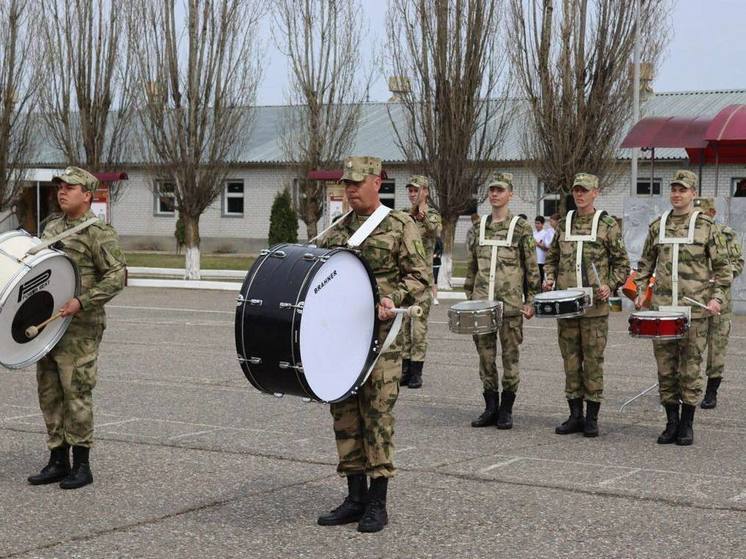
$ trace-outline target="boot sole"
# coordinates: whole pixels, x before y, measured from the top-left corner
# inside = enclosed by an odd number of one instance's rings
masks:
[[[337,526],[349,524],[359,522],[362,517],[362,515],[356,518],[352,518],[342,521],[323,521],[319,518],[316,523],[321,526]]]
[[[60,484],[60,488],[64,490],[69,490],[76,489],[84,487],[93,483],[92,479],[84,483],[80,484],[80,483],[72,485],[68,485],[61,483]]]
[[[508,430],[512,429],[513,425],[514,424],[497,424],[496,427],[499,430]]]
[[[716,404],[709,405],[705,405],[703,402],[700,406],[701,409],[712,409],[716,408]]]
[[[689,446],[693,444],[693,439],[691,440],[683,440],[677,439],[675,442],[676,445],[681,446]]]
[[[594,438],[599,436],[599,432],[591,432],[593,433],[584,432],[583,435],[584,437],[589,438]]]
[[[33,486],[44,485],[60,482],[70,474],[64,474],[66,475],[51,477],[53,478],[49,478],[42,480],[36,480],[32,481],[31,479],[27,479],[28,483]]]

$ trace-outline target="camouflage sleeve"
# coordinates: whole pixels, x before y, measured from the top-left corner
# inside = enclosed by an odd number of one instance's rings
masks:
[[[476,275],[478,268],[478,264],[476,250],[476,246],[478,242],[478,234],[476,231],[477,224],[472,228],[468,237],[468,243],[466,249],[467,254],[466,271],[466,275],[464,285],[464,289],[467,299],[471,299],[473,293]]]
[[[92,259],[100,278],[94,285],[78,298],[81,304],[82,309],[87,310],[93,307],[101,307],[115,296],[124,288],[126,269],[126,262],[116,233],[110,226],[103,229],[92,229]]]
[[[545,277],[547,281],[556,282],[557,273],[559,264],[560,252],[559,240],[561,236],[561,229],[559,226],[555,233],[546,255],[545,259],[544,270]]]
[[[430,266],[427,260],[418,228],[412,220],[406,220],[403,227],[402,240],[400,245],[399,258],[400,281],[395,290],[391,293],[390,297],[397,307],[409,304],[422,304],[427,300],[430,283],[429,279]]]
[[[428,212],[423,222],[424,230],[423,238],[435,239],[440,235],[442,228],[442,220],[440,214],[436,212]]]
[[[649,281],[655,270],[658,257],[658,245],[656,241],[658,234],[658,229],[651,225],[648,232],[641,256],[637,264],[637,271],[638,273],[634,279],[638,293],[647,288]]]
[[[741,243],[736,232],[729,228],[726,230],[729,234],[727,240],[727,245],[729,257],[731,264],[734,278],[740,276],[743,271],[744,265],[744,261],[742,247]]]
[[[616,293],[617,289],[623,285],[630,272],[630,263],[628,255],[621,230],[616,221],[610,226],[608,238],[609,272],[608,285],[613,293]]]
[[[712,271],[712,278],[714,286],[712,297],[721,301],[725,300],[727,291],[730,287],[733,279],[733,274],[728,252],[726,238],[722,231],[718,228],[712,227],[708,238],[707,251],[710,259]]]
[[[526,301],[527,304],[532,303],[535,295],[541,292],[541,281],[536,254],[536,245],[529,225],[520,240],[520,249],[522,253],[522,258],[525,268],[525,281],[527,286]]]

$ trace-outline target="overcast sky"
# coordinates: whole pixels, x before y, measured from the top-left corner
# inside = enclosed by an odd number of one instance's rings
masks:
[[[678,0],[672,19],[672,32],[668,48],[653,85],[655,91],[672,91],[738,89],[746,89],[746,0]],[[284,104],[287,84],[287,69],[283,58],[269,41],[267,48],[264,78],[258,93],[258,103],[262,105]],[[370,31],[361,41],[363,52],[369,55],[375,49],[381,50],[384,38],[385,12],[386,0],[362,0]],[[385,101],[390,96],[384,76],[379,76],[370,91],[370,101]]]

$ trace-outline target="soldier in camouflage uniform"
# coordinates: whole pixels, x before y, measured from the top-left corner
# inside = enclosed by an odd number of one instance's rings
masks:
[[[599,182],[595,175],[580,173],[574,177],[572,193],[577,209],[559,224],[545,261],[545,290],[557,289],[561,290],[584,287],[593,289],[593,306],[586,308],[583,316],[558,320],[558,338],[565,369],[565,393],[570,411],[570,417],[554,430],[558,434],[581,432],[587,437],[598,437],[598,414],[603,396],[603,365],[608,333],[609,298],[624,282],[631,269],[620,227],[614,218],[595,209],[594,204],[598,194]],[[579,242],[583,243],[580,267],[582,286],[578,282],[576,263]],[[574,236],[589,236],[590,240],[573,239]],[[586,400],[586,411],[583,417],[583,400]],[[571,220],[572,231],[568,230],[568,219]]]
[[[494,425],[499,429],[512,429],[512,409],[519,383],[519,352],[523,337],[523,317],[530,319],[533,315],[532,299],[540,288],[540,279],[532,228],[526,220],[517,216],[515,220],[508,206],[513,194],[512,175],[508,173],[497,173],[488,181],[489,201],[492,207],[491,216],[484,216],[484,237],[481,233],[481,222],[477,222],[472,228],[467,249],[467,270],[464,289],[469,300],[485,299],[503,302],[503,317],[499,332],[473,336],[480,362],[479,372],[482,381],[485,411],[470,424],[475,427]],[[499,377],[496,365],[497,343],[498,335],[500,340],[503,371],[502,385],[503,391],[501,400],[499,396]],[[496,268],[494,272],[494,293],[489,293],[492,255],[493,250],[497,251]],[[524,281],[527,286],[527,294],[524,300]],[[495,241],[506,246],[495,246]],[[511,228],[513,232],[509,239]]]
[[[387,522],[386,502],[388,479],[394,475],[393,453],[394,418],[392,412],[399,393],[399,381],[401,372],[400,349],[397,340],[379,359],[368,379],[355,395],[342,402],[331,404],[339,461],[337,472],[347,478],[349,492],[341,506],[318,518],[319,525],[337,525],[358,521],[358,531],[375,532],[381,530]],[[408,214],[392,210],[359,247],[363,257],[373,270],[381,298],[377,314],[382,321],[379,342],[383,341],[392,326],[393,308],[414,303],[422,305],[428,298],[431,269],[416,225]],[[345,195],[354,212],[338,222],[323,238],[320,245],[326,247],[346,246],[347,241],[381,204],[379,197],[381,162],[377,157],[347,157],[341,182],[345,184]],[[365,476],[371,477],[370,490]]]
[[[666,411],[667,419],[666,428],[658,438],[658,444],[692,445],[693,441],[693,424],[694,412],[702,394],[703,381],[699,370],[707,342],[708,316],[720,313],[732,280],[732,274],[725,237],[710,217],[698,211],[694,217],[693,201],[696,196],[697,176],[691,171],[681,170],[676,172],[672,181],[670,198],[673,209],[651,223],[641,257],[638,263],[638,275],[634,278],[639,293],[634,305],[639,309],[643,306],[645,288],[652,274],[657,274],[652,301],[653,308],[657,310],[662,306],[688,306],[681,298],[688,297],[703,303],[701,299],[709,297],[705,308],[690,306],[691,317],[687,334],[683,339],[662,341],[652,340],[657,364],[660,400]],[[673,265],[678,250],[678,273],[674,274]],[[668,241],[676,237],[677,245]],[[665,228],[661,239],[662,221]],[[679,286],[674,294],[675,285]]]
[[[717,394],[723,375],[729,338],[731,332],[732,314],[732,305],[731,288],[724,292],[725,298],[719,315],[713,315],[708,318],[707,359],[706,368],[707,384],[704,397],[700,405],[702,409],[714,409],[717,404]],[[734,278],[738,277],[743,271],[744,261],[741,244],[735,231],[726,225],[716,224],[715,225],[725,238],[726,247]],[[694,207],[702,211],[714,220],[716,213],[714,198],[695,198]]]
[[[427,346],[427,322],[432,303],[432,291],[422,305],[423,314],[419,317],[411,317],[405,315],[402,326],[402,376],[399,385],[406,385],[410,388],[415,389],[422,387],[422,370],[425,358]],[[436,240],[439,236],[442,229],[442,222],[440,214],[435,209],[428,206],[428,181],[426,177],[419,175],[413,175],[409,180],[406,186],[409,200],[412,205],[410,214],[419,230],[431,272],[429,279],[432,285],[434,280],[432,273],[433,257]]]
[[[35,485],[59,482],[62,489],[74,489],[91,483],[93,479],[89,462],[89,452],[93,442],[93,414],[92,391],[96,383],[98,349],[105,326],[105,304],[124,288],[125,261],[116,232],[111,226],[97,221],[64,241],[64,251],[77,265],[81,286],[80,295],[65,303],[61,310],[63,316],[73,316],[66,333],[49,353],[37,363],[38,395],[48,434],[48,447],[52,453],[48,465],[38,474],[28,478],[29,483]],[[98,184],[97,178],[79,167],[68,167],[62,175],[52,179],[58,186],[58,201],[64,215],[47,223],[42,239],[50,239],[96,216],[90,210],[91,200]],[[69,447],[73,451],[73,467],[69,463]]]

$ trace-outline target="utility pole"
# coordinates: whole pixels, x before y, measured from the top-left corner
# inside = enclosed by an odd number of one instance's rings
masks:
[[[635,27],[635,36],[633,60],[633,98],[632,125],[634,126],[640,120],[640,38],[641,0],[635,0],[635,16],[636,20]],[[631,167],[631,174],[630,195],[634,197],[637,193],[638,171],[638,163],[639,147],[632,148]],[[651,196],[652,194],[652,183],[651,185]]]

